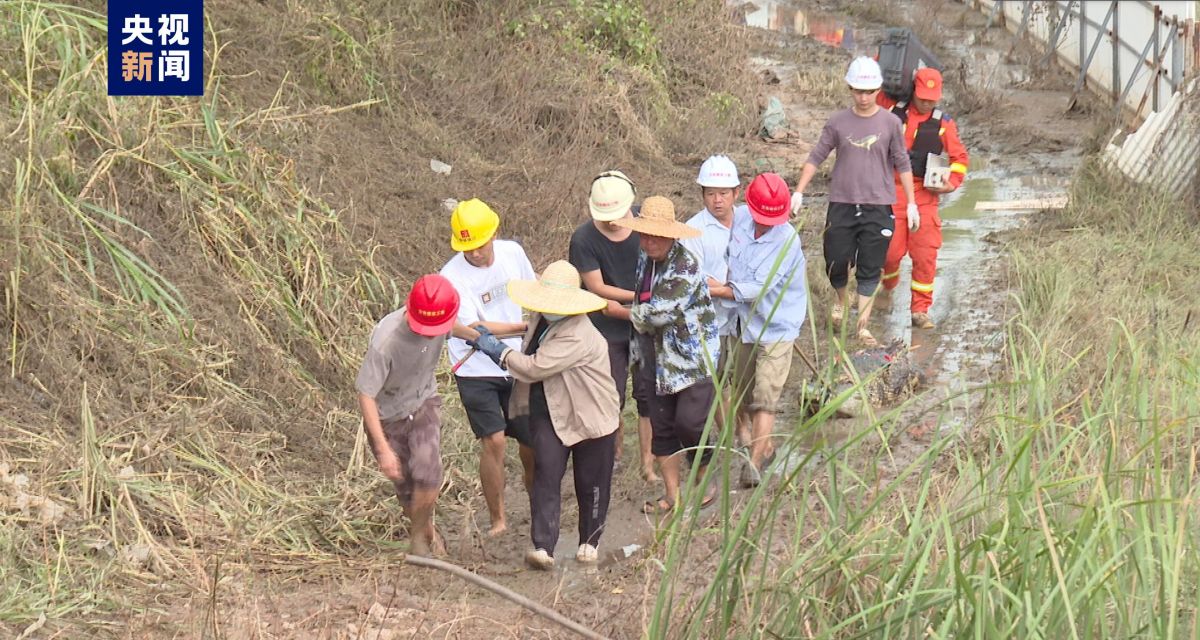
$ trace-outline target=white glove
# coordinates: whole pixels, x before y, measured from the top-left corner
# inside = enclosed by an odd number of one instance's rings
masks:
[[[907,206],[907,218],[908,228],[910,232],[916,232],[920,226],[920,215],[918,207],[915,203],[909,203]]]
[[[791,200],[791,214],[796,215],[800,212],[803,202],[803,194],[798,191],[793,193]]]

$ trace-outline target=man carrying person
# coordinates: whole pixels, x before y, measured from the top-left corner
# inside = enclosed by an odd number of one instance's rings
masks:
[[[621,171],[606,171],[593,179],[589,200],[591,219],[583,223],[574,231],[569,244],[568,260],[579,272],[585,289],[605,299],[608,306],[590,315],[592,322],[605,338],[609,346],[609,360],[616,389],[623,409],[626,395],[626,384],[630,374],[630,343],[632,332],[627,306],[634,298],[635,271],[638,257],[639,237],[635,231],[618,225],[618,221],[631,218],[635,192],[633,184]],[[637,405],[640,463],[643,477],[650,482],[659,480],[654,470],[654,459],[650,450],[651,430],[649,415],[649,398],[652,392],[634,376],[633,395]],[[618,424],[616,459],[621,457],[622,447],[621,429]]]
[[[847,287],[850,265],[855,265],[858,317],[857,336],[867,347],[879,344],[868,328],[874,297],[880,282],[880,275],[895,225],[891,206],[896,202],[893,173],[897,173],[907,202],[908,224],[913,226],[919,217],[913,193],[913,176],[901,126],[895,117],[879,107],[875,98],[882,85],[882,74],[877,61],[867,57],[859,57],[850,64],[846,77],[855,104],[830,117],[803,167],[796,191],[792,198],[792,213],[798,213],[803,201],[803,192],[831,151],[837,151],[833,169],[823,243],[826,271],[837,296],[830,318],[839,327],[848,306]]]
[[[706,482],[705,471],[713,451],[702,438],[715,395],[712,373],[719,350],[716,316],[697,257],[677,240],[698,237],[700,232],[676,220],[673,202],[664,197],[654,196],[643,201],[640,217],[619,219],[616,224],[640,232],[640,244],[634,302],[629,313],[635,333],[631,352],[637,376],[655,389],[650,401],[650,416],[653,432],[652,449],[664,481],[664,492],[658,499],[646,502],[644,509],[648,512],[667,513],[677,505],[681,479],[679,451],[690,449],[700,467],[697,475],[702,487]],[[702,505],[712,501],[712,493],[706,491]]]
[[[526,329],[520,306],[509,299],[506,286],[510,280],[530,280],[536,277],[524,250],[517,242],[495,239],[500,220],[498,215],[485,203],[476,198],[460,203],[451,214],[451,248],[458,252],[441,270],[441,275],[451,282],[462,300],[448,345],[450,360],[455,363],[466,358],[454,375],[462,403],[472,430],[481,444],[479,463],[480,479],[491,522],[488,536],[496,536],[507,530],[504,504],[506,435],[517,440],[526,490],[531,486],[533,475],[532,441],[527,420],[509,419],[508,408],[513,381],[508,373],[486,357],[470,357],[473,351],[466,341],[479,339],[478,327],[485,327],[496,336],[511,335],[504,343],[520,352],[522,342],[520,336]]]
[[[736,214],[728,249],[729,273],[727,284],[712,288],[720,306],[731,308],[735,314],[732,332],[722,340],[722,357],[732,364],[732,395],[739,403],[737,422],[742,441],[750,443],[750,461],[743,467],[740,480],[745,487],[758,486],[763,469],[774,459],[775,449],[771,439],[780,397],[789,373],[794,344],[807,311],[806,263],[799,236],[788,220],[790,193],[784,180],[772,172],[755,177],[746,190],[747,211]]]
[[[443,472],[440,455],[440,398],[434,376],[447,335],[454,325],[460,299],[453,286],[442,276],[431,274],[422,277],[414,284],[404,307],[385,316],[372,331],[367,352],[356,379],[356,386],[365,431],[382,473],[392,482],[405,515],[410,521],[410,555],[445,554],[444,545],[433,524],[434,506],[442,484]]]
[[[916,221],[909,220],[906,196],[898,179],[896,185],[897,202],[893,207],[896,224],[883,269],[882,283],[885,290],[892,291],[899,284],[900,262],[906,253],[912,257],[911,314],[912,326],[923,329],[932,329],[936,327],[928,312],[932,304],[938,250],[942,243],[942,222],[938,214],[939,195],[956,190],[964,180],[969,161],[968,152],[959,137],[956,122],[936,106],[942,95],[943,78],[938,70],[927,67],[915,71],[912,103],[896,102],[880,91],[878,102],[897,116],[904,125],[904,137],[913,171],[915,201],[919,215]],[[944,182],[925,181],[928,155],[941,155],[944,151],[949,157],[949,176]]]

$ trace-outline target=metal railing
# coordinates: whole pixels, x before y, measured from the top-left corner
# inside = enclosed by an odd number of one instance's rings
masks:
[[[963,0],[988,14],[987,28],[997,23],[1016,34],[1019,40],[1030,39],[1042,43],[1045,48],[1042,65],[1056,61],[1075,72],[1076,78],[1068,105],[1073,107],[1082,89],[1089,89],[1110,99],[1118,116],[1125,111],[1136,125],[1152,111],[1158,111],[1200,66],[1200,25],[1196,19],[1196,4],[1189,1],[1151,3],[1140,0],[1047,0],[1043,1]]]

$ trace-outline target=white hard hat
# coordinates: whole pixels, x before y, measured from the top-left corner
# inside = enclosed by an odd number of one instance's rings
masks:
[[[725,188],[736,188],[740,186],[740,179],[735,165],[731,159],[724,155],[714,155],[707,158],[701,166],[696,182],[702,187]]]
[[[613,221],[624,217],[629,211],[635,199],[635,191],[633,183],[625,174],[619,171],[607,171],[600,174],[593,180],[590,192],[589,207],[593,219],[600,221]]]
[[[861,56],[851,61],[845,79],[851,88],[861,90],[875,90],[880,88],[883,80],[880,66],[873,58]]]

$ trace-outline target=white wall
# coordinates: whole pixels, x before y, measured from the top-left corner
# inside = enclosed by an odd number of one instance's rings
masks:
[[[1119,2],[1115,18],[1110,19],[1100,39],[1088,70],[1088,88],[1105,96],[1112,96],[1115,83],[1118,96],[1123,91],[1136,70],[1137,76],[1124,101],[1124,105],[1139,121],[1155,108],[1153,92],[1154,73],[1149,65],[1155,54],[1151,51],[1142,56],[1153,36],[1155,26],[1154,5],[1161,9],[1164,20],[1158,23],[1159,47],[1167,43],[1170,27],[1165,21],[1176,15],[1185,34],[1161,54],[1163,72],[1158,75],[1158,108],[1165,105],[1183,78],[1171,78],[1173,63],[1178,64],[1185,78],[1200,68],[1200,43],[1196,33],[1197,4],[1195,0],[1166,0],[1156,3],[1123,0]],[[1111,4],[1108,0],[1083,0],[1074,5],[1059,38],[1056,50],[1058,61],[1076,73],[1091,50]],[[1066,11],[1069,3],[1065,0],[1050,0],[1027,2],[1008,0],[1001,3],[1007,29],[1013,33],[1019,31],[1026,6],[1031,10],[1026,33],[1044,47],[1057,23],[1058,15],[1051,16],[1054,4],[1059,12]],[[1114,20],[1120,45],[1115,66],[1111,34]],[[990,15],[996,0],[977,0],[983,12]],[[1084,46],[1080,52],[1081,35]]]

